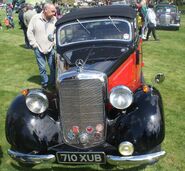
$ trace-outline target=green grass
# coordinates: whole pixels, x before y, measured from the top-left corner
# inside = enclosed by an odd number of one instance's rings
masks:
[[[143,58],[145,63],[144,72],[145,78],[148,83],[150,83],[156,73],[161,72],[165,73],[166,79],[164,83],[156,86],[161,92],[163,98],[166,126],[166,136],[162,147],[168,154],[156,164],[148,167],[143,170],[148,171],[181,171],[185,170],[185,161],[184,163],[185,154],[184,150],[185,146],[185,138],[184,134],[185,128],[185,93],[184,95],[185,86],[185,16],[182,16],[180,31],[156,31],[161,41],[157,42],[151,40],[143,43]],[[6,140],[4,131],[6,112],[9,105],[13,99],[20,91],[22,89],[26,88],[39,87],[38,69],[33,51],[27,50],[22,47],[24,43],[23,34],[16,21],[16,28],[13,30],[5,30],[7,29],[0,30],[0,138],[0,144],[2,152],[0,156],[0,171],[13,171],[20,170],[25,171],[25,168],[20,168],[7,154],[7,149],[10,147]],[[32,170],[39,171],[47,171],[51,170],[56,171],[63,170],[80,170],[84,171],[103,170],[101,167],[93,165],[81,166],[66,166],[46,163],[37,166]],[[0,10],[0,21],[2,22],[5,12]],[[119,168],[115,168],[112,170],[120,170]]]

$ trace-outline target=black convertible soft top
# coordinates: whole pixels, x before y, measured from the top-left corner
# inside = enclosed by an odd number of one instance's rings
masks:
[[[114,17],[122,17],[131,18],[131,19],[136,17],[136,12],[133,8],[129,6],[119,5],[111,5],[109,6],[92,7],[90,8],[78,8],[73,10],[69,13],[65,15],[60,19],[57,21],[56,25],[62,24],[68,22],[74,21],[77,19],[82,19],[98,17],[105,17],[109,16]]]

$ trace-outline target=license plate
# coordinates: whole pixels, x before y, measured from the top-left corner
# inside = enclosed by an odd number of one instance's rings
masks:
[[[101,152],[57,152],[56,155],[58,163],[69,163],[74,164],[76,163],[81,164],[98,163],[105,163],[105,153]]]

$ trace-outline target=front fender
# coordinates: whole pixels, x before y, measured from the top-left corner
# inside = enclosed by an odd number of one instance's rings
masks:
[[[162,100],[159,92],[155,89],[150,89],[150,92],[146,93],[145,93],[141,90],[135,93],[134,102],[133,104],[135,109],[126,114],[122,114],[121,117],[118,118],[115,126],[116,130],[114,134],[116,135],[116,143],[118,146],[121,142],[126,141],[132,142],[134,144],[135,152],[142,153],[147,152],[151,150],[161,143],[163,140],[165,135],[165,131],[164,118]]]
[[[52,112],[48,110],[46,111],[41,115],[36,115],[31,112],[27,107],[25,101],[25,96],[21,95],[18,95],[14,100],[10,106],[7,112],[6,122],[6,126],[5,128],[7,141],[11,144],[12,148],[13,148],[19,151],[26,152],[30,152],[34,151],[38,152],[42,152],[46,151],[48,147],[58,144],[61,140],[60,129],[60,124],[50,117],[47,113]]]

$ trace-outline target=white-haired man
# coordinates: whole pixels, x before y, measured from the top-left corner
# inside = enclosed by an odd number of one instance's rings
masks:
[[[55,15],[56,13],[56,9],[54,5],[49,3],[45,4],[41,13],[33,16],[28,26],[27,35],[31,46],[33,47],[37,62],[38,65],[41,78],[41,83],[43,88],[47,88],[47,87],[49,83],[48,76],[46,72],[46,62],[47,60],[50,70],[50,84],[53,86],[55,83],[55,69],[54,48],[53,50],[54,45],[54,41],[49,40],[48,37],[54,37],[56,19]]]

